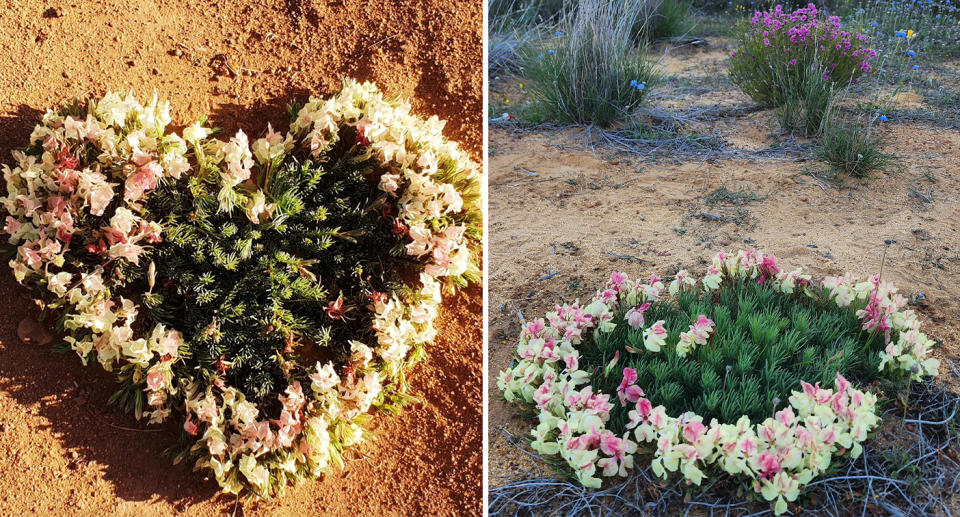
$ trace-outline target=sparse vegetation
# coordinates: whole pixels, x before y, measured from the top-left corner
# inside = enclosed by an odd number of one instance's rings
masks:
[[[884,140],[873,131],[873,124],[869,121],[865,122],[861,119],[851,120],[840,119],[827,124],[819,141],[821,147],[817,152],[818,157],[828,162],[836,174],[844,174],[859,178],[865,178],[877,171],[885,171],[896,155],[884,151]]]

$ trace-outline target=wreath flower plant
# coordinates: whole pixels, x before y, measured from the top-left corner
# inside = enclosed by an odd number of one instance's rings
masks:
[[[241,130],[225,141],[201,119],[177,133],[170,131],[170,105],[155,96],[146,104],[118,93],[48,111],[31,135],[27,149],[14,152],[15,167],[5,166],[4,228],[13,255],[9,263],[18,282],[34,289],[45,314],[54,316],[66,348],[116,374],[121,387],[111,400],[156,424],[173,418],[184,429],[175,455],[212,474],[227,493],[247,491],[266,497],[281,494],[288,483],[317,476],[342,463],[344,450],[364,440],[372,408],[394,411],[411,400],[405,374],[433,341],[442,293],[480,280],[476,261],[482,223],[479,167],[457,144],[442,137],[443,121],[417,118],[403,99],[385,97],[373,84],[346,80],[337,95],[291,108],[292,123],[286,135],[269,129],[252,143]]]
[[[587,487],[601,487],[603,478],[626,476],[641,458],[649,458],[653,473],[665,480],[675,475],[698,487],[707,479],[727,474],[772,503],[777,514],[784,513],[806,484],[829,469],[834,459],[846,454],[857,458],[871,431],[879,424],[876,395],[864,387],[880,379],[899,384],[936,375],[940,363],[928,355],[933,342],[920,331],[917,317],[894,287],[876,276],[859,283],[850,275],[825,278],[818,284],[800,270],[781,270],[775,257],[751,250],[734,254],[718,253],[701,281],[681,269],[667,286],[658,276],[633,282],[617,271],[589,302],[559,305],[544,317],[525,323],[512,366],[499,374],[498,385],[506,400],[519,403],[535,412],[539,424],[531,431],[533,449],[544,455],[559,457],[558,465]]]

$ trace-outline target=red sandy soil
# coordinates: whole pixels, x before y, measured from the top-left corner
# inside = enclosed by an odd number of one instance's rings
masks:
[[[960,181],[960,131],[917,122],[893,122],[878,129],[899,156],[897,167],[866,182],[848,181],[841,188],[810,173],[825,172],[829,166],[810,155],[742,155],[727,159],[704,152],[690,156],[675,156],[667,149],[651,160],[635,154],[617,152],[592,141],[584,129],[518,130],[509,125],[491,127],[489,139],[489,364],[489,483],[492,488],[513,480],[544,474],[539,465],[508,442],[500,431],[526,435],[534,425],[503,400],[495,384],[496,373],[509,366],[519,331],[518,310],[528,319],[541,317],[557,303],[590,297],[614,269],[628,273],[631,278],[672,275],[678,266],[702,274],[716,252],[753,248],[777,255],[789,270],[798,266],[817,277],[853,272],[861,278],[880,271],[886,239],[893,239],[883,262],[883,278],[894,283],[904,295],[924,293],[928,304],[919,308],[925,332],[944,343],[935,352],[943,362],[940,382],[959,383],[946,360],[960,361]],[[724,58],[730,52],[720,44],[708,51],[664,56],[664,71],[691,81],[690,93],[677,93],[683,86],[663,86],[653,106],[665,110],[705,107],[737,108],[742,113],[689,127],[707,133],[719,132],[728,144],[727,151],[766,149],[781,135],[772,111],[760,111],[725,79]],[[709,203],[708,196],[720,187],[754,193],[760,198],[743,204]],[[509,97],[514,105],[523,101],[523,93],[514,81],[491,84],[491,106]],[[953,73],[953,90],[960,88],[960,62],[943,65]],[[921,97],[900,95],[894,107],[909,107]],[[725,222],[705,220],[703,212],[730,218]],[[922,105],[932,113],[938,108]]]
[[[482,147],[482,3],[445,0],[376,2],[299,0],[96,2],[3,2],[0,23],[0,158],[23,144],[44,110],[77,95],[129,89],[146,98],[155,89],[172,102],[175,124],[185,125],[204,113],[230,134],[240,127],[252,137],[262,134],[268,121],[282,129],[288,122],[284,107],[290,100],[334,93],[344,76],[376,81],[382,90],[412,98],[416,112],[448,119],[447,132],[479,158]],[[108,376],[94,368],[83,368],[76,356],[20,343],[15,330],[20,320],[37,312],[4,266],[0,272],[0,295],[6,302],[0,321],[0,515],[220,515],[235,512],[235,497],[219,494],[217,484],[183,465],[175,466],[162,452],[177,441],[175,429],[148,429],[106,402],[113,388]],[[422,401],[397,416],[379,415],[373,427],[379,439],[359,447],[344,470],[288,490],[286,496],[270,501],[240,500],[236,515],[475,515],[481,512],[482,471],[481,288],[475,287],[446,301],[439,323],[440,334],[428,360],[412,373],[413,391]]]

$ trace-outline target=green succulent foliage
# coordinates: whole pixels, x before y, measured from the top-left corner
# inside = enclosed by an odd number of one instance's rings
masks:
[[[162,221],[167,242],[154,253],[157,280],[151,293],[142,299],[154,320],[181,331],[187,344],[186,358],[175,366],[200,379],[216,375],[230,385],[241,388],[249,399],[271,403],[293,378],[305,379],[305,372],[287,371],[286,360],[295,359],[306,368],[318,361],[339,360],[349,353],[349,339],[373,344],[368,295],[375,291],[403,290],[395,271],[416,271],[404,255],[401,240],[391,232],[392,219],[385,196],[376,186],[377,174],[373,166],[346,153],[346,149],[335,149],[325,164],[287,160],[283,166],[270,167],[256,179],[274,208],[272,217],[253,225],[242,210],[219,211],[217,170],[206,171],[165,187],[150,199],[148,210]],[[342,297],[340,313],[328,309]]]
[[[616,434],[624,432],[630,407],[621,407],[615,393],[625,367],[636,369],[640,386],[654,406],[663,404],[671,416],[693,410],[707,421],[715,417],[720,422],[733,423],[743,414],[759,422],[790,404],[788,399],[792,391],[801,390],[801,380],[831,387],[838,372],[857,384],[865,385],[879,378],[879,352],[885,347],[882,336],[864,332],[855,313],[856,307],[841,308],[825,298],[823,290],[809,286],[805,292],[786,295],[748,280],[735,282],[715,292],[680,292],[675,299],[655,302],[645,314],[648,324],[663,319],[669,334],[667,345],[658,353],[646,352],[641,331],[636,331],[621,321],[627,306],[619,315],[621,324],[610,334],[594,333],[595,346],[582,347],[584,369],[592,372],[591,385],[601,392],[610,394],[614,407],[608,427]],[[696,347],[690,355],[681,358],[676,352],[679,334],[686,331],[701,313],[715,321],[715,330],[708,344]],[[618,361],[607,376],[605,367],[619,351]]]

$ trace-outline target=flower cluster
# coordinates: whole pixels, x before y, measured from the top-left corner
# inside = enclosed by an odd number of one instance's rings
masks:
[[[960,39],[960,19],[956,3],[949,0],[943,2],[934,0],[879,0],[875,2],[865,2],[852,13],[851,24],[874,32],[874,37],[885,53],[905,43],[927,53],[954,54]]]
[[[856,282],[852,275],[848,275],[825,278],[822,284],[836,304],[844,307],[853,305],[864,306],[856,312],[865,330],[882,333],[886,347],[881,353],[881,367],[906,374],[918,381],[924,377],[938,375],[939,361],[935,358],[928,356],[934,342],[919,330],[921,324],[914,310],[905,308],[908,300],[897,292],[896,288],[889,282],[882,282],[878,274],[863,282]]]
[[[681,357],[687,355],[692,349],[698,345],[706,345],[709,338],[714,328],[714,322],[701,313],[698,317],[696,322],[690,326],[689,332],[684,332],[680,334],[680,338],[677,347],[677,352]]]
[[[433,325],[441,300],[440,283],[425,273],[420,277],[421,287],[411,299],[381,293],[373,299],[373,323],[378,343],[372,347],[358,341],[350,341],[351,356],[342,368],[332,362],[318,363],[310,370],[308,390],[296,379],[277,398],[281,408],[278,417],[271,416],[246,399],[241,390],[215,382],[204,384],[191,379],[182,381],[187,416],[183,428],[189,434],[198,438],[191,453],[197,456],[197,467],[210,469],[217,481],[226,492],[235,493],[245,488],[264,495],[283,490],[283,485],[271,487],[271,480],[294,478],[299,475],[319,476],[333,465],[343,466],[341,451],[362,441],[365,435],[362,425],[370,409],[386,404],[388,393],[397,390],[403,369],[413,361],[410,351],[432,342],[436,333]]]
[[[399,209],[394,220],[394,232],[408,236],[407,255],[428,261],[427,273],[436,277],[446,276],[457,277],[469,272],[473,275],[479,273],[469,259],[468,237],[478,238],[479,225],[467,219],[465,215],[479,213],[479,166],[455,143],[442,138],[444,123],[435,116],[424,120],[412,114],[410,104],[397,99],[388,99],[371,83],[360,83],[349,81],[336,96],[325,100],[313,98],[300,110],[290,128],[290,134],[317,158],[348,133],[365,149],[359,158],[374,159],[384,170],[380,177],[379,188],[394,198]],[[448,180],[459,176],[459,184]]]
[[[656,444],[651,465],[655,474],[665,479],[670,472],[678,472],[690,483],[699,485],[706,476],[704,470],[712,466],[732,475],[741,475],[750,478],[754,489],[769,501],[775,501],[775,514],[783,514],[787,508],[786,502],[796,500],[802,486],[829,468],[832,458],[849,450],[852,458],[858,457],[862,450],[861,444],[880,420],[875,412],[876,399],[874,395],[854,389],[840,374],[835,379],[835,391],[802,382],[802,391],[795,391],[789,398],[790,405],[759,424],[752,424],[748,417],[742,417],[734,424],[722,424],[713,419],[707,426],[697,414],[687,413],[676,417],[668,416],[662,406],[653,407],[648,398],[637,398],[627,426],[638,443],[651,442]]]
[[[750,20],[737,27],[741,34],[737,50],[732,53],[730,59],[731,80],[763,107],[778,107],[793,89],[801,87],[806,80],[820,80],[833,83],[842,87],[859,80],[862,75],[872,71],[871,61],[878,54],[868,45],[868,36],[843,30],[838,17],[824,18],[812,3],[807,6],[788,13],[778,4],[773,11],[765,12],[756,11]]]
[[[9,263],[19,283],[39,286],[52,301],[47,306],[64,310],[65,341],[86,361],[91,352],[105,369],[112,370],[117,363],[132,365],[137,380],[148,379],[148,369],[158,373],[176,359],[181,340],[179,333],[157,324],[143,337],[137,337],[132,327],[139,314],[134,301],[115,294],[137,267],[147,267],[141,258],[147,255],[149,247],[162,242],[161,225],[138,215],[142,201],[165,179],[176,180],[191,169],[185,140],[165,130],[170,121],[170,103],[159,101],[156,95],[144,106],[131,95],[108,93],[101,101],[48,111],[30,135],[29,148],[12,153],[18,165],[3,168],[8,194],[0,200],[6,213],[4,230],[9,236],[7,242],[17,248],[17,256]],[[160,373],[149,375],[151,420],[160,420],[169,411],[164,408],[171,385]]]
[[[141,220],[132,212],[147,193],[156,187],[162,177],[177,178],[190,169],[183,139],[164,130],[170,121],[169,104],[159,102],[156,95],[148,105],[139,104],[133,97],[109,93],[100,102],[63,111],[83,113],[75,116],[49,110],[30,135],[30,146],[26,152],[14,151],[16,167],[2,166],[8,194],[0,199],[6,214],[4,228],[9,244],[17,246],[17,256],[10,264],[19,282],[36,275],[36,282],[46,283],[51,291],[62,289],[62,278],[53,279],[63,269],[71,251],[127,260],[136,265],[143,250],[142,243],[159,241],[159,228],[154,222]]]
[[[633,283],[616,271],[586,307],[578,303],[556,307],[546,318],[529,322],[521,333],[513,365],[499,374],[497,384],[506,400],[532,406],[538,413],[538,425],[531,431],[533,448],[543,455],[559,455],[585,487],[601,487],[603,477],[626,476],[646,443],[654,444],[650,466],[659,477],[678,472],[687,482],[698,485],[714,471],[741,476],[766,500],[773,502],[777,515],[787,511],[787,502],[796,500],[802,487],[829,468],[834,458],[847,453],[857,458],[869,433],[879,424],[874,394],[856,389],[838,372],[833,391],[804,381],[789,397],[789,405],[759,423],[744,415],[735,422],[706,421],[693,411],[671,416],[663,405],[654,406],[638,380],[638,370],[625,366],[615,399],[597,390],[593,382],[612,374],[610,366],[618,363],[616,355],[604,373],[582,364],[583,351],[604,341],[622,323],[631,342],[633,333],[642,336],[645,352],[627,347],[629,353],[660,353],[663,347],[673,346],[678,356],[689,355],[696,346],[707,346],[716,323],[700,313],[687,332],[670,335],[662,319],[648,324],[644,315],[660,299],[664,284],[658,277]],[[699,284],[707,292],[715,292],[734,281],[752,282],[786,296],[808,297],[855,311],[866,333],[888,341],[881,369],[909,372],[915,379],[936,374],[937,360],[927,357],[929,339],[919,332],[915,313],[903,310],[903,301],[894,288],[876,278],[857,285],[850,276],[825,279],[819,286],[799,269],[788,271],[778,265],[776,257],[750,250],[734,254],[718,253]],[[698,282],[687,270],[680,270],[669,286],[671,296],[697,289]],[[627,431],[619,435],[609,428],[611,413],[615,408],[629,409]],[[896,341],[888,337],[888,332],[898,332]]]
[[[107,371],[117,371],[130,404],[153,424],[175,416],[194,441],[182,456],[211,472],[226,492],[250,491],[267,496],[282,492],[288,481],[318,474],[341,462],[342,451],[361,441],[372,408],[391,408],[405,400],[405,368],[420,358],[437,333],[434,326],[441,301],[441,280],[471,281],[480,275],[471,250],[480,234],[480,169],[455,143],[442,138],[443,123],[435,117],[425,121],[411,114],[409,103],[385,99],[373,84],[348,80],[339,94],[327,100],[310,99],[284,136],[270,129],[252,143],[242,131],[225,141],[211,138],[213,131],[199,122],[185,127],[182,137],[165,129],[170,122],[169,104],[156,99],[143,106],[130,95],[107,94],[101,101],[48,112],[31,136],[28,149],[15,152],[16,168],[3,167],[8,194],[0,200],[6,213],[4,230],[17,255],[9,264],[19,282],[38,287],[46,308],[61,310],[65,340],[86,362],[93,357]],[[150,256],[170,238],[161,222],[149,219],[153,200],[201,183],[215,186],[216,200],[210,209],[229,215],[237,207],[253,227],[271,224],[278,207],[264,183],[299,148],[319,161],[344,134],[355,139],[352,158],[384,194],[378,211],[394,219],[388,241],[407,236],[406,250],[420,272],[419,281],[388,292],[372,292],[365,317],[375,342],[348,341],[350,353],[344,361],[299,365],[294,356],[277,355],[288,382],[274,405],[256,402],[243,386],[229,386],[225,374],[233,365],[232,358],[223,356],[210,367],[187,368],[191,348],[220,333],[215,319],[203,337],[179,331],[175,322],[160,323],[152,312],[156,289],[172,290],[177,278],[160,278]],[[333,307],[327,317],[344,319]]]

